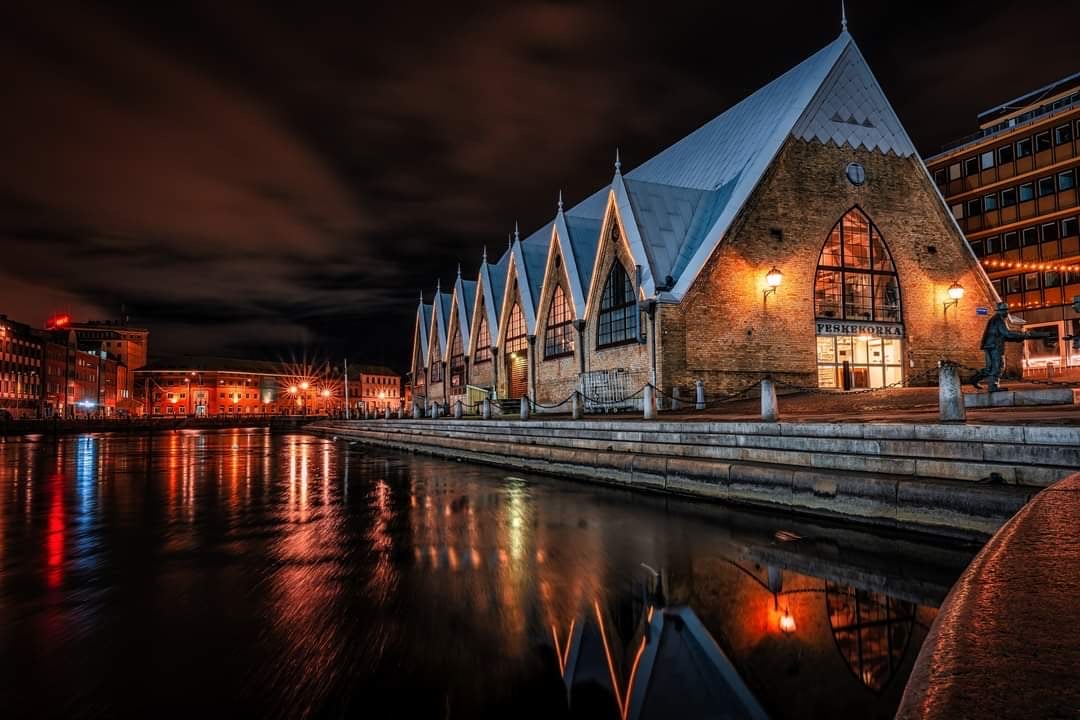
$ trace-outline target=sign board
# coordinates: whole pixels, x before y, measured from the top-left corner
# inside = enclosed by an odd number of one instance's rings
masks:
[[[975,312],[976,310],[976,315],[981,316],[987,316],[989,313],[989,309],[984,306],[977,306]]]
[[[904,326],[900,324],[894,324],[852,321],[841,321],[837,322],[820,320],[816,322],[817,334],[823,336],[865,335],[890,338],[904,338]]]

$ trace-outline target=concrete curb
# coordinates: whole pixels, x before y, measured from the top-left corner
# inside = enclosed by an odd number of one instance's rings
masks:
[[[970,564],[946,599],[917,658],[896,717],[904,719],[974,717],[1021,718],[1080,717],[1080,646],[1077,642],[1074,623],[1080,589],[1080,476],[1079,472],[1040,493],[997,532]]]

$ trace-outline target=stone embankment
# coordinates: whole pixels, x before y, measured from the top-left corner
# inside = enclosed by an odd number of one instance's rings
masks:
[[[968,718],[1080,718],[1080,648],[1074,626],[1080,587],[1080,473],[1043,490],[986,544],[951,590],[933,624],[917,659],[896,717],[902,720]]]
[[[667,422],[534,420],[530,421],[423,419],[322,422],[309,429],[372,445],[640,489],[674,493],[967,539],[985,540],[1039,490],[1080,467],[1080,427],[1042,426],[836,423]]]

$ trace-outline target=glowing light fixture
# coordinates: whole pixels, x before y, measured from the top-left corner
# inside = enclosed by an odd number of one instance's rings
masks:
[[[300,388],[305,391],[309,389],[309,382],[305,381],[300,384]]]
[[[299,388],[295,385],[293,385],[289,387],[288,392],[293,395],[297,394]]]
[[[322,397],[327,398],[330,396],[330,390],[328,389],[324,389],[321,394],[322,394]]]
[[[777,288],[781,285],[783,278],[782,272],[774,265],[766,275],[766,284],[769,286],[763,292],[763,301],[767,301],[767,297],[771,294],[775,294]]]
[[[790,634],[796,631],[797,628],[795,620],[786,607],[784,613],[779,620],[779,627],[782,632],[786,634]]]
[[[963,287],[958,282],[954,281],[947,291],[950,301],[944,303],[943,313],[947,311],[950,307],[957,307],[960,300],[963,296],[965,291]]]

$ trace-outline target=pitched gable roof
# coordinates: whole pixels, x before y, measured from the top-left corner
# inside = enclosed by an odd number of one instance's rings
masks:
[[[417,311],[417,334],[419,337],[421,354],[423,365],[426,369],[429,356],[429,338],[431,322],[432,305],[420,302],[418,306]]]
[[[521,297],[521,306],[528,334],[534,334],[536,326],[536,314],[544,273],[553,223],[549,222],[524,240],[516,240],[512,246],[512,261]]]
[[[458,328],[462,339],[463,347],[468,348],[470,340],[472,308],[471,304],[475,297],[477,281],[464,281],[459,274],[455,284],[453,295],[453,305],[458,323]],[[447,352],[451,351],[448,346]]]
[[[500,314],[511,253],[508,249],[496,264],[490,264],[485,260],[481,265],[478,279],[483,296],[484,308],[487,318],[491,345],[495,345],[498,335]]]
[[[433,300],[432,323],[431,330],[433,337],[437,341],[437,345],[431,350],[441,357],[445,356],[447,345],[447,331],[452,299],[452,295],[444,292],[437,288]]]
[[[555,221],[555,234],[553,241],[558,242],[566,264],[567,273],[576,317],[583,318],[585,311],[585,296],[590,284],[593,267],[598,246],[603,214],[609,193],[609,188],[602,188],[584,201],[568,211],[557,213]]]

